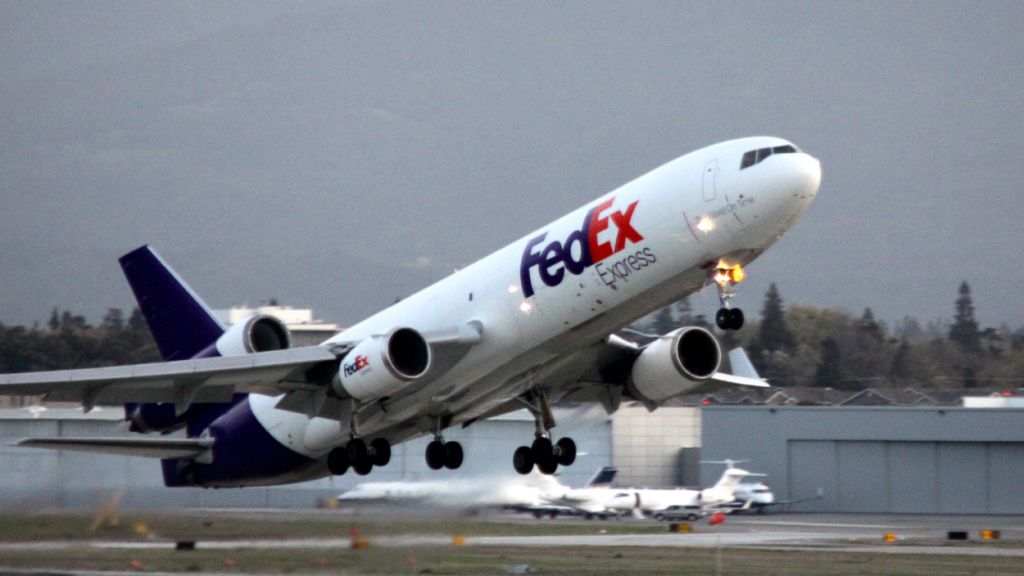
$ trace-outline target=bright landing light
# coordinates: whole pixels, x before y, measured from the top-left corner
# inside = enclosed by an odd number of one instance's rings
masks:
[[[708,233],[715,229],[715,225],[714,220],[709,216],[704,215],[698,221],[697,225],[697,229],[704,233]]]

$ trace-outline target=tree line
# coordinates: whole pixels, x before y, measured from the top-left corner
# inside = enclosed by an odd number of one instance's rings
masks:
[[[759,320],[738,331],[718,332],[703,315],[695,314],[686,298],[664,308],[635,324],[633,329],[661,335],[683,325],[701,325],[716,332],[725,349],[743,345],[759,372],[775,386],[817,386],[848,390],[891,387],[944,388],[1018,388],[1024,385],[1024,329],[981,328],[975,318],[969,283],[963,282],[953,305],[954,317],[948,325],[933,322],[923,326],[909,316],[891,328],[875,318],[869,307],[857,318],[841,310],[798,305],[786,306],[775,284],[766,292]],[[45,326],[0,326],[0,373],[92,367],[160,361],[159,353],[138,307],[126,316],[120,308],[109,309],[97,326],[91,326],[83,316],[55,308]]]
[[[44,328],[37,325],[30,327],[0,325],[0,373],[94,367],[160,361],[160,356],[140,310],[135,308],[127,318],[121,309],[110,308],[97,326],[91,326],[84,317],[65,310],[54,308]]]
[[[954,317],[948,325],[936,321],[923,326],[914,318],[906,317],[892,328],[875,318],[871,308],[866,308],[858,318],[840,310],[798,305],[785,306],[776,284],[772,284],[765,295],[760,320],[737,332],[718,333],[724,349],[743,345],[760,374],[776,386],[816,386],[855,391],[867,388],[1019,388],[1024,386],[1024,328],[981,328],[975,317],[970,285],[964,280],[953,305]],[[713,329],[703,316],[693,315],[688,300],[684,299],[646,318],[636,328],[661,335],[671,326],[700,325]]]

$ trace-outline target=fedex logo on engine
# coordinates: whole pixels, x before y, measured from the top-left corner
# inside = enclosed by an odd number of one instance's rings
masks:
[[[345,363],[343,369],[345,376],[350,376],[361,370],[369,365],[369,362],[367,357],[363,355],[357,355],[355,358],[353,363]]]
[[[633,201],[623,210],[612,211],[614,196],[592,208],[585,217],[581,228],[570,233],[564,241],[554,240],[540,248],[547,236],[547,231],[528,241],[521,257],[520,276],[524,296],[529,297],[535,293],[531,271],[536,268],[541,281],[549,287],[558,286],[563,281],[566,271],[574,275],[581,275],[586,268],[597,265],[599,275],[606,284],[614,287],[615,281],[628,275],[631,268],[635,270],[653,263],[655,259],[649,248],[639,252],[609,266],[599,266],[602,262],[623,251],[628,243],[635,244],[645,239],[633,226],[631,221],[639,201]],[[601,234],[614,228],[614,240],[610,234]]]

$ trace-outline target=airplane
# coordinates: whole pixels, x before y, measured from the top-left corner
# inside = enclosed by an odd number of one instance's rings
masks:
[[[611,486],[614,480],[617,470],[611,467],[605,467],[598,471],[585,487],[579,488],[569,488],[561,485],[555,486],[549,486],[539,494],[540,499],[552,506],[568,509],[577,514],[581,514],[588,519],[596,517],[603,519],[620,513],[609,508],[607,504],[615,491]]]
[[[488,508],[530,513],[536,517],[579,514],[579,510],[571,506],[553,503],[557,497],[569,492],[597,489],[611,485],[616,472],[615,468],[605,467],[598,470],[584,488],[575,489],[564,485],[554,476],[544,475],[535,470],[528,475],[511,478],[482,478],[452,479],[440,481],[402,481],[362,483],[339,495],[336,500],[341,503],[375,503],[404,504],[452,509],[478,510]]]
[[[658,518],[668,510],[678,511],[692,519],[705,515],[709,511],[728,511],[734,509],[728,506],[736,500],[736,490],[744,478],[758,475],[729,465],[715,485],[704,489],[671,488],[667,489],[641,489],[632,488],[620,489],[605,504],[609,510],[620,514],[631,513],[645,514]]]
[[[461,444],[444,438],[444,431],[526,407],[535,419],[535,438],[513,451],[512,468],[525,475],[536,467],[546,475],[575,462],[576,444],[569,436],[554,440],[552,402],[596,402],[612,414],[624,398],[654,409],[673,397],[731,386],[767,386],[766,381],[720,372],[722,349],[715,336],[704,327],[684,326],[641,345],[616,332],[635,320],[706,286],[715,285],[722,305],[715,318],[721,330],[741,328],[743,311],[731,304],[745,267],[788,231],[816,197],[821,177],[820,162],[785,139],[763,136],[726,141],[686,154],[600,197],[315,346],[292,348],[286,326],[272,317],[257,315],[226,328],[188,285],[149,245],[136,248],[119,261],[165,362],[86,369],[0,375],[0,395],[44,395],[47,400],[79,402],[86,412],[99,405],[123,405],[131,431],[166,434],[184,429],[186,437],[72,438],[28,438],[21,446],[145,456],[161,459],[165,486],[229,487],[281,484],[355,472],[361,476],[389,463],[392,445],[425,435],[433,436],[424,453],[429,469],[459,469],[464,457]]]

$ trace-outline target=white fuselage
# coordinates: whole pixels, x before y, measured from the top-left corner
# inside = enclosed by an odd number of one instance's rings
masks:
[[[359,416],[361,434],[388,437],[393,443],[431,431],[435,418],[446,417],[454,424],[484,415],[531,388],[562,384],[566,375],[580,375],[593,347],[611,332],[708,284],[707,266],[714,263],[747,264],[778,239],[806,209],[816,193],[821,175],[818,161],[805,153],[778,154],[742,171],[739,158],[749,150],[790,144],[778,138],[758,137],[725,142],[680,157],[599,198],[344,331],[323,344],[353,342],[403,326],[425,333],[479,322],[483,337],[443,378],[424,383],[413,382],[385,403],[367,407]],[[348,422],[304,415],[275,408],[278,398],[251,394],[249,401],[258,419],[279,442],[300,453],[318,458],[348,440]],[[587,241],[594,263],[583,265],[582,244]]]

